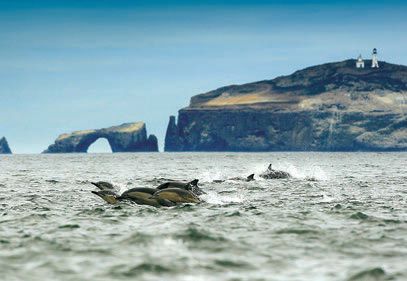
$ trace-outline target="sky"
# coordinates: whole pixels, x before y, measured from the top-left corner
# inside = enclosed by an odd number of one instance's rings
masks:
[[[368,58],[375,46],[378,50],[380,60],[407,65],[407,1],[293,1],[153,1],[88,0],[52,1],[30,0],[10,1],[0,0],[0,137],[5,135],[14,153],[38,153],[44,150],[62,133],[76,130],[107,127],[128,122],[145,121],[148,133],[157,135],[162,150],[169,115],[177,115],[178,109],[188,106],[191,96],[224,86],[275,78],[312,65],[355,58],[360,54]],[[109,150],[106,141],[100,141],[89,149],[95,153]]]

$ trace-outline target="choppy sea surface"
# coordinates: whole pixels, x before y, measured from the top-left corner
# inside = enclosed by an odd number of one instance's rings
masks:
[[[21,280],[282,280],[407,280],[407,153],[131,153],[119,154],[14,155],[0,157],[0,280]],[[121,191],[135,187],[156,187],[162,178],[193,180],[197,178],[207,194],[203,196],[205,203],[167,208],[157,208],[122,202],[117,205],[109,205],[91,193],[94,188],[89,181],[109,181],[120,187]],[[291,173],[293,177],[289,179],[264,180],[256,176],[256,181],[246,182],[231,180],[216,184],[211,181],[263,172],[271,162],[273,167]]]

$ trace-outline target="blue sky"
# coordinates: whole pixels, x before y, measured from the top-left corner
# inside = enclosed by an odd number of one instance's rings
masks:
[[[61,133],[80,129],[99,128],[139,120],[146,121],[148,132],[157,135],[162,148],[169,115],[176,115],[179,109],[188,105],[191,96],[223,86],[273,78],[312,65],[355,57],[360,53],[368,57],[373,47],[378,48],[380,59],[399,64],[407,64],[406,48],[407,44],[407,5],[401,1],[200,1],[198,5],[191,1],[17,1],[0,1],[0,136],[5,135],[15,153],[37,153],[45,149]]]

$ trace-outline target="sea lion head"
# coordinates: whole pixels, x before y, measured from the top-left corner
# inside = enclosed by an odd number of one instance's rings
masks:
[[[107,190],[103,190],[99,191],[90,191],[94,194],[100,197],[108,203],[110,204],[114,204],[118,203],[118,195],[115,193],[111,191]]]
[[[199,195],[206,194],[198,185],[198,179],[196,179],[188,183],[185,187],[186,190],[190,191],[196,195]]]
[[[113,184],[112,184],[108,182],[102,181],[98,181],[100,182],[91,182],[91,184],[97,187],[101,190],[114,190],[114,188]]]

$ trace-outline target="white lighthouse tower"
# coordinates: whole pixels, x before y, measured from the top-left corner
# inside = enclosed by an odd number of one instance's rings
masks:
[[[377,50],[378,49],[374,48],[372,54],[372,63],[371,67],[374,68],[379,68],[378,60],[377,55]]]

